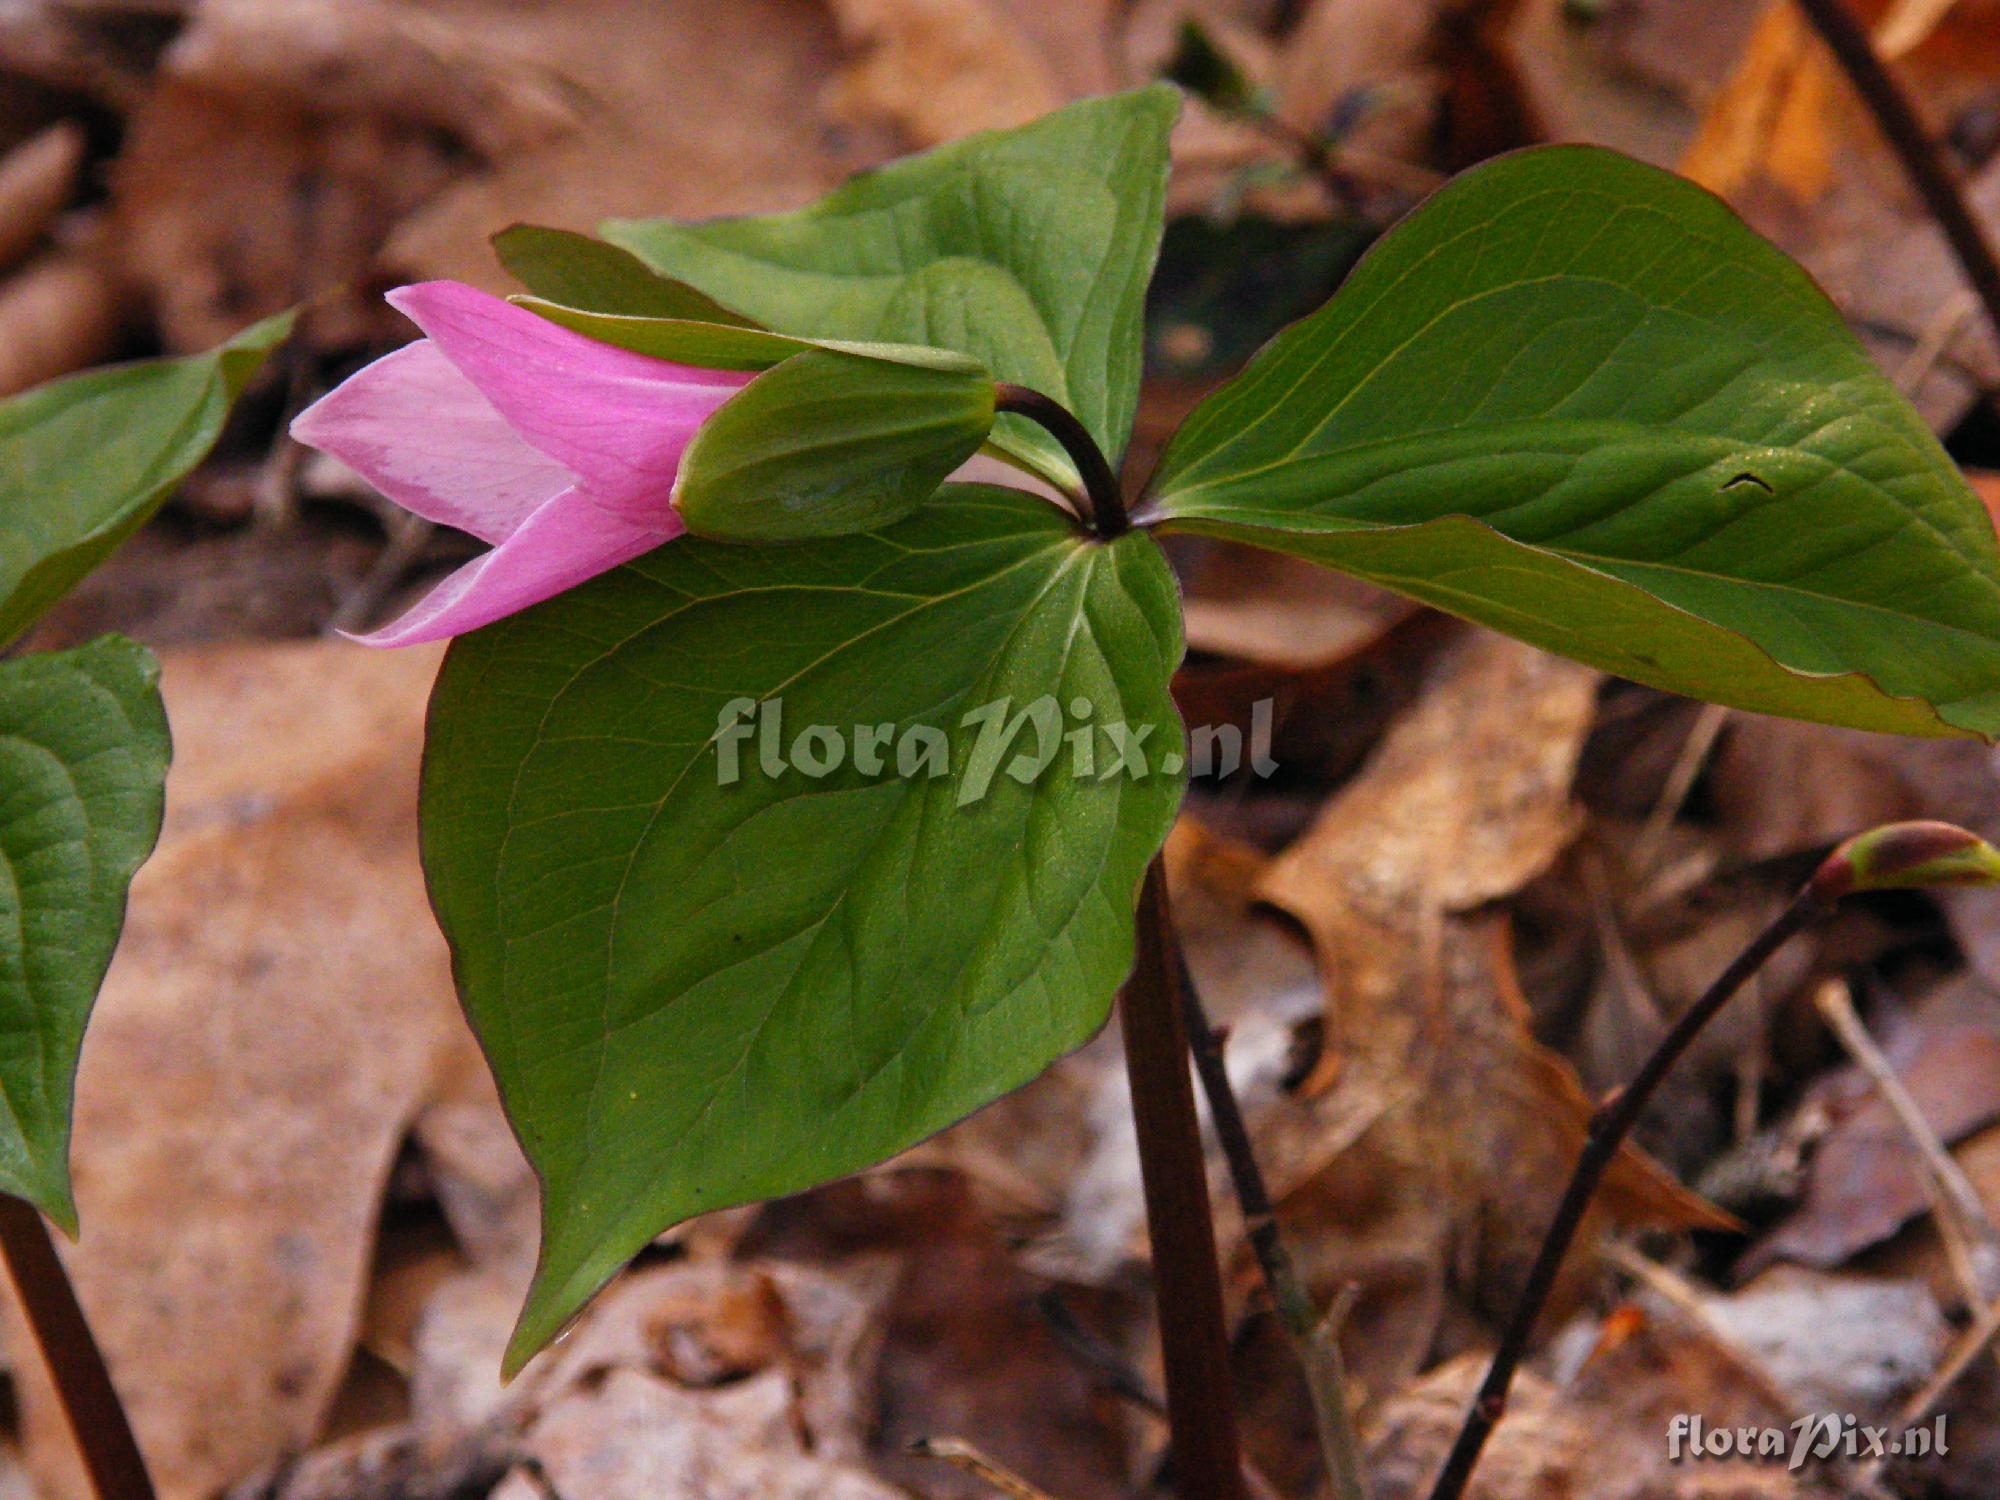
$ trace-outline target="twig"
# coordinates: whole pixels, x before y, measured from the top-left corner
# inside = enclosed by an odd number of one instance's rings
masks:
[[[1051,1289],[1036,1296],[1035,1306],[1060,1344],[1078,1360],[1098,1373],[1112,1392],[1155,1419],[1166,1419],[1166,1402],[1128,1361],[1082,1324],[1056,1291]],[[1246,1456],[1241,1463],[1242,1482],[1251,1500],[1281,1500],[1273,1484]]]
[[[2000,1296],[2000,1236],[1978,1193],[1937,1134],[1858,1016],[1844,984],[1834,979],[1820,986],[1814,997],[1816,1007],[1854,1062],[1867,1074],[1917,1152],[1934,1185],[1942,1228],[1957,1234],[1966,1248],[1969,1270],[1968,1301],[1982,1306]]]
[[[396,511],[388,518],[388,539],[363,579],[339,604],[326,627],[328,634],[363,628],[370,622],[381,604],[419,555],[435,531],[435,524],[407,512]]]
[[[39,1211],[21,1198],[0,1194],[0,1248],[98,1500],[154,1500],[154,1489],[125,1412],[98,1347]]]
[[[1801,9],[1834,55],[1873,116],[1947,240],[1992,323],[1996,339],[2000,339],[2000,256],[1967,205],[1963,189],[1905,94],[1876,53],[1867,33],[1842,0],[1798,0]]]
[[[1904,1404],[1895,1424],[1905,1429],[1916,1426],[1930,1416],[1937,1405],[1971,1366],[2000,1336],[2000,1299],[1984,1309],[1977,1320],[1962,1333],[1930,1380]],[[1884,1463],[1878,1457],[1863,1468],[1861,1478],[1871,1485],[1880,1475]]]
[[[1037,1295],[1033,1303],[1055,1338],[1072,1356],[1095,1372],[1115,1394],[1143,1410],[1163,1418],[1167,1414],[1164,1400],[1128,1362],[1094,1333],[1082,1324],[1056,1290],[1048,1289]]]
[[[908,1444],[908,1451],[916,1455],[937,1460],[983,1480],[993,1488],[1015,1500],[1053,1500],[1047,1493],[992,1459],[970,1444],[958,1439],[946,1438],[919,1438]]]
[[[1941,310],[1922,328],[1911,350],[1895,373],[1894,382],[1904,394],[1914,400],[1923,382],[1943,358],[1955,337],[1969,319],[1979,312],[1981,304],[1977,295],[1969,290],[1962,290],[1945,304]]]
[[[1138,905],[1135,965],[1118,998],[1153,1260],[1176,1490],[1186,1500],[1244,1500],[1227,1333],[1199,1123],[1188,1068],[1188,1044],[1179,997],[1177,949],[1162,860],[1156,855],[1146,873]]]
[[[1622,1243],[1612,1242],[1599,1249],[1601,1259],[1637,1280],[1677,1310],[1727,1360],[1773,1409],[1792,1417],[1798,1414],[1795,1400],[1778,1386],[1769,1372],[1730,1335],[1709,1312],[1697,1291],[1679,1274]]]
[[[1630,863],[1636,871],[1645,872],[1654,864],[1671,824],[1679,814],[1731,713],[1724,705],[1704,704],[1682,745],[1659,796],[1634,845]]]
[[[1336,1500],[1366,1500],[1367,1489],[1337,1335],[1337,1320],[1319,1314],[1286,1244],[1224,1061],[1221,1037],[1208,1020],[1185,958],[1176,946],[1184,1018],[1197,1075],[1209,1105],[1211,1118],[1245,1221],[1248,1236],[1285,1335],[1304,1372],[1323,1460]]]
[[[1625,1088],[1608,1099],[1593,1115],[1587,1138],[1489,1369],[1430,1496],[1432,1500],[1459,1500],[1486,1441],[1505,1410],[1508,1392],[1564,1259],[1600,1181],[1666,1075],[1712,1018],[1782,944],[1835,907],[1840,893],[1817,876],[1674,1024]]]

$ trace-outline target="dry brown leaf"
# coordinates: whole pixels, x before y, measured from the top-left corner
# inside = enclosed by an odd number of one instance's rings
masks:
[[[436,129],[365,113],[331,114],[276,90],[248,95],[170,78],[158,84],[129,119],[126,147],[113,168],[113,228],[106,241],[126,274],[150,295],[166,346],[183,352],[212,346],[253,319],[325,292],[310,314],[310,335],[324,347],[340,348],[394,337],[399,321],[355,287],[380,244],[403,215],[435,195],[452,176],[453,162]]]
[[[727,1496],[841,1496],[848,1500],[888,1500],[896,1494],[862,1469],[875,1365],[894,1269],[877,1257],[826,1270],[790,1264],[683,1263],[627,1273],[598,1299],[573,1332],[503,1391],[494,1376],[521,1290],[483,1274],[442,1288],[418,1330],[413,1402],[419,1453],[438,1464],[482,1429],[497,1435],[506,1451],[536,1462],[566,1500],[720,1500]],[[519,1473],[494,1494],[542,1497]]]
[[[1960,0],[1893,0],[1874,31],[1874,44],[1886,59],[1895,60],[1915,49],[1933,35]]]
[[[1834,1492],[1767,1460],[1706,1460],[1698,1464],[1671,1462],[1667,1442],[1669,1425],[1677,1414],[1699,1413],[1708,1426],[1784,1426],[1794,1414],[1776,1404],[1735,1354],[1694,1329],[1654,1320],[1634,1308],[1620,1308],[1599,1326],[1578,1370],[1559,1383],[1529,1372],[1517,1377],[1505,1417],[1493,1433],[1469,1494],[1479,1500],[1831,1500]],[[1485,1357],[1469,1354],[1439,1367],[1385,1406],[1367,1430],[1374,1500],[1416,1500],[1425,1494],[1484,1371]]]
[[[1355,654],[1420,607],[1401,597],[1320,566],[1263,550],[1223,543],[1202,546],[1186,572],[1185,630],[1189,649],[1260,665],[1304,669]]]
[[[567,0],[496,7],[485,0],[312,0],[304,8],[263,0],[203,5],[167,55],[160,80],[135,109],[115,175],[116,244],[132,276],[153,294],[171,348],[206,347],[253,316],[328,290],[365,284],[316,303],[309,335],[323,348],[391,340],[401,326],[367,294],[366,281],[444,274],[511,291],[485,243],[490,233],[522,218],[587,230],[607,215],[702,214],[791,206],[895,150],[888,131],[829,129],[812,105],[840,55],[830,18],[814,0],[742,0],[726,6],[661,6],[646,0]]]
[[[811,0],[735,0],[728,5],[662,6],[647,0],[571,0],[486,13],[488,29],[507,37],[510,49],[535,55],[589,103],[584,127],[537,150],[514,153],[456,184],[398,227],[383,255],[398,273],[453,276],[497,288],[502,284],[485,241],[491,233],[519,219],[588,231],[607,216],[699,216],[792,208],[831,186],[850,171],[893,156],[899,143],[888,130],[830,130],[814,105],[840,61],[839,41],[825,8]]]
[[[972,1432],[991,1457],[1066,1500],[1117,1500],[1131,1493],[1118,1407],[1093,1397],[1097,1371],[1063,1347],[1032,1303],[1044,1284],[1024,1267],[1015,1232],[992,1218],[979,1184],[964,1172],[904,1170],[898,1165],[770,1207],[737,1253],[755,1263],[815,1264],[843,1277],[875,1267],[889,1271],[881,1320],[872,1330],[881,1340],[875,1431],[878,1470],[921,1493],[969,1499],[980,1492],[902,1450],[917,1439]],[[1111,1309],[1115,1334],[1142,1324],[1130,1314],[1134,1300],[1078,1291],[1072,1294],[1080,1309]],[[1072,1137],[1082,1133],[1077,1111],[1061,1120]]]
[[[1430,114],[1441,84],[1431,65],[1432,40],[1439,15],[1456,4],[1450,0],[1314,0],[1289,35],[1277,61],[1274,84],[1283,116],[1306,129],[1320,129],[1365,90],[1380,96],[1349,142],[1374,153],[1405,160],[1423,161]]]
[[[568,1500],[783,1500],[899,1500],[901,1494],[856,1465],[829,1460],[803,1445],[794,1427],[791,1379],[774,1369],[720,1390],[696,1394],[633,1369],[620,1369],[547,1411],[530,1429],[524,1441],[548,1487],[518,1471],[493,1491],[493,1500],[543,1500],[551,1489]]]
[[[1055,108],[1065,100],[1053,69],[994,0],[831,0],[830,7],[842,39],[858,53],[830,82],[826,96],[829,113],[841,121],[891,124],[916,146],[927,147],[979,129],[1018,126]],[[1079,5],[1077,10],[1108,9]]]
[[[1260,1141],[1286,1143],[1268,1154],[1267,1171],[1322,1296],[1349,1279],[1388,1291],[1388,1307],[1357,1309],[1356,1355],[1379,1388],[1410,1373],[1437,1334],[1448,1287],[1486,1313],[1510,1304],[1544,1222],[1527,1204],[1552,1204],[1580,1146],[1591,1106],[1567,1063],[1535,1041],[1514,979],[1505,920],[1482,908],[1546,870],[1578,828],[1569,785],[1596,707],[1597,674],[1480,631],[1461,638],[1433,664],[1426,695],[1389,733],[1359,776],[1331,801],[1310,832],[1270,863],[1256,892],[1298,918],[1313,939],[1329,995],[1326,1050],[1299,1098],[1278,1101],[1256,1124]],[[1606,1217],[1683,1226],[1729,1222],[1636,1151],[1623,1153],[1601,1199]],[[1331,1157],[1310,1145],[1317,1128],[1335,1131],[1345,1146]]]
[[[85,150],[84,131],[74,121],[62,121],[10,150],[0,160],[0,271],[8,270],[41,239],[75,192]]]
[[[1679,160],[1699,122],[1699,111],[1733,66],[1760,7],[1759,0],[1627,0],[1597,9],[1587,26],[1578,24],[1574,7],[1561,0],[1523,0],[1507,35],[1509,51],[1538,116],[1545,121],[1551,140],[1591,140],[1664,167]]]
[[[224,647],[169,655],[162,680],[179,749],[164,843],[134,884],[129,922],[86,1042],[77,1094],[75,1172],[84,1233],[69,1262],[166,1497],[204,1497],[315,1436],[354,1347],[370,1265],[370,1247],[390,1164],[419,1109],[471,1043],[453,998],[444,946],[429,918],[414,850],[418,731],[436,652],[367,653],[342,645]],[[30,1459],[50,1495],[85,1494],[66,1431],[35,1360],[16,1359]]]
[[[2000,358],[1952,255],[1927,217],[1901,165],[1833,59],[1789,0],[1772,0],[1732,76],[1717,95],[1680,169],[1725,197],[1817,277],[1935,428],[1954,425],[1981,387],[2000,379]],[[1939,134],[1963,111],[1981,106],[2000,67],[2000,0],[1961,0],[1896,61],[1899,80]],[[2000,224],[2000,175],[1990,165],[1972,182],[1969,200],[1979,217]],[[1889,12],[1892,0],[1857,0],[1859,18],[1873,25]]]
[[[1784,1260],[1817,1267],[1835,1267],[1888,1238],[1932,1205],[1925,1169],[1903,1126],[1863,1073],[1850,1066],[1823,1078],[1809,1091],[1799,1110],[1825,1122],[1810,1159],[1802,1202],[1747,1251],[1736,1271],[1744,1277]],[[1885,1053],[1922,1113],[1945,1144],[1953,1144],[2000,1118],[2000,1025],[1948,1020],[1932,1023],[1916,1017],[1894,1031],[1884,1044]]]
[[[363,115],[455,133],[488,158],[528,148],[578,128],[587,100],[505,26],[496,26],[492,0],[432,0],[420,6],[393,0],[204,0],[193,23],[181,33],[162,59],[163,74],[216,94],[239,97],[253,108],[275,96],[332,115]]]
[[[114,352],[125,326],[125,299],[116,280],[91,258],[68,252],[58,252],[32,263],[0,286],[0,396],[9,395],[104,360]]]
[[[1788,2],[1770,5],[1753,33],[1731,77],[1710,105],[1699,131],[1680,162],[1681,173],[1725,196],[1741,190],[1762,174],[1804,201],[1816,200],[1829,185],[1836,142],[1833,129],[1844,105],[1842,77],[1832,56],[1820,45],[1796,6]]]

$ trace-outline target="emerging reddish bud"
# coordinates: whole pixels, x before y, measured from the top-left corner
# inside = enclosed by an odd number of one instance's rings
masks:
[[[1954,825],[1930,820],[1885,825],[1851,838],[1836,849],[1820,866],[1810,885],[1815,894],[1830,902],[1860,891],[2000,883],[2000,852],[1972,833]]]

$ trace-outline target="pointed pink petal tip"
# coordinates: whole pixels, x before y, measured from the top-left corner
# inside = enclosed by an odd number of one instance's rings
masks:
[[[339,459],[392,501],[426,519],[458,528],[495,544],[510,536],[534,510],[576,482],[574,473],[522,440],[483,396],[428,340],[420,340],[366,366],[296,416],[289,429],[295,440]]]
[[[414,645],[464,634],[544,601],[635,558],[681,534],[684,528],[675,514],[658,524],[637,524],[607,510],[585,491],[571,488],[542,506],[500,545],[449,575],[402,617],[382,629],[364,634],[343,633],[359,644],[381,648]]]

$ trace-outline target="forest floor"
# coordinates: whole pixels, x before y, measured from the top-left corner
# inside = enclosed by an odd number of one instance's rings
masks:
[[[288,414],[411,332],[379,299],[388,285],[447,274],[505,291],[485,237],[520,219],[583,229],[614,213],[698,215],[792,207],[865,165],[1157,74],[1191,13],[1295,126],[1327,137],[1331,167],[1256,122],[1191,104],[1181,127],[1134,479],[1181,415],[1279,326],[1321,302],[1366,245],[1448,172],[1539,139],[1592,139],[1687,172],[1807,264],[1986,494],[2000,461],[2000,348],[1893,155],[1786,0],[1071,0],[0,0],[0,394],[117,357],[205,348],[257,315],[304,300],[304,331],[244,404],[218,452],[158,519],[42,623],[32,647],[123,630],[161,651],[177,753],[161,850],[142,873],[78,1081],[76,1175],[85,1231],[69,1258],[166,1497],[967,1500],[1006,1491],[953,1445],[966,1443],[1053,1500],[1111,1500],[1155,1483],[1164,1447],[1139,1185],[1116,1038],[1101,1037],[1019,1093],[860,1179],[683,1225],[619,1280],[566,1341],[503,1389],[497,1361],[536,1250],[536,1192],[459,1011],[416,861],[416,770],[435,651],[363,652],[329,633],[384,620],[473,544],[405,521],[350,474],[282,436]],[[1207,543],[1179,548],[1192,648],[1176,689],[1189,721],[1249,725],[1268,704],[1275,776],[1197,785],[1167,853],[1192,959],[1309,1290],[1338,1326],[1377,1500],[1420,1496],[1455,1428],[1576,1151],[1589,1113],[1840,837],[1891,818],[1943,817],[2000,839],[2000,768],[1975,743],[1899,741],[1721,711],[1603,676],[1305,566]],[[2000,1282],[2000,897],[1862,901],[1781,955],[1678,1072],[1593,1214],[1474,1493],[1488,1500],[2000,1495]],[[1876,0],[1860,7],[2000,234],[2000,0]],[[1246,1441],[1262,1487],[1291,1500],[1326,1494],[1304,1387],[1215,1162]],[[1823,1412],[1893,1427],[1945,1419],[1949,1453],[1912,1462],[1673,1460],[1673,1419],[1778,1429]],[[38,1363],[15,1327],[0,1444],[0,1497],[85,1493]],[[1971,1184],[1969,1203],[1939,1191],[1940,1158]],[[1882,1056],[1916,1111],[1884,1097]]]

